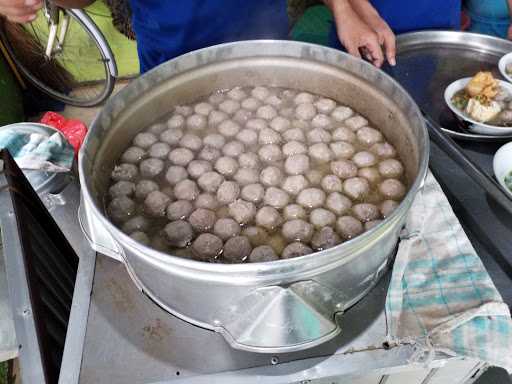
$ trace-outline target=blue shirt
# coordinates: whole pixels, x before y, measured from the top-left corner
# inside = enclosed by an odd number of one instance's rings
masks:
[[[141,72],[145,72],[157,65],[181,54],[208,46],[233,41],[253,39],[283,39],[287,38],[289,28],[286,5],[286,0],[131,0],[133,19],[133,27],[137,37],[137,42]]]

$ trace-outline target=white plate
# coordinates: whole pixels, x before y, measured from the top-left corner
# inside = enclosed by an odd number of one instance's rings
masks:
[[[512,190],[508,189],[504,181],[505,177],[512,171],[512,141],[503,146],[498,150],[494,156],[493,163],[493,167],[495,176],[498,181],[502,187],[508,194],[512,199]]]
[[[456,81],[452,83],[445,89],[444,96],[445,101],[448,106],[456,115],[459,119],[471,123],[468,128],[471,132],[487,135],[494,135],[496,136],[512,134],[512,127],[501,127],[482,123],[472,119],[459,109],[452,104],[451,100],[454,94],[466,87],[472,77],[468,77]],[[496,80],[499,82],[499,86],[505,88],[512,96],[512,84],[501,80]]]
[[[499,70],[503,77],[510,82],[512,82],[512,76],[506,73],[506,66],[507,64],[512,63],[512,52],[505,55],[500,59],[498,64]]]

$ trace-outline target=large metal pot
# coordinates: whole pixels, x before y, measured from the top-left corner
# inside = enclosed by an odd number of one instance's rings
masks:
[[[220,332],[234,348],[260,352],[288,352],[312,347],[332,338],[341,331],[336,319],[375,285],[393,256],[398,237],[412,202],[421,185],[427,169],[429,148],[427,132],[420,111],[407,93],[385,73],[364,62],[336,50],[303,43],[279,41],[248,41],[219,45],[190,53],[163,64],[132,82],[108,102],[93,123],[79,156],[79,168],[82,191],[81,220],[85,232],[96,250],[124,262],[138,287],[169,312],[193,324]],[[379,127],[396,147],[405,165],[410,190],[397,210],[385,221],[359,237],[331,249],[298,258],[267,263],[230,265],[204,263],[167,255],[139,244],[116,228],[104,214],[104,198],[114,162],[136,133],[168,112],[173,105],[191,102],[215,90],[233,87],[239,85],[273,85],[308,91],[330,97],[350,106],[368,118],[374,125]]]

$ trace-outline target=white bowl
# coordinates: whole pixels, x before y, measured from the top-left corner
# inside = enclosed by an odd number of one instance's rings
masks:
[[[512,199],[512,192],[506,185],[504,180],[507,175],[512,171],[512,142],[509,142],[501,147],[494,156],[493,161],[493,167],[495,176],[498,181],[502,187],[508,194]]]
[[[466,87],[472,77],[468,77],[456,81],[452,83],[445,89],[444,96],[445,101],[448,106],[456,115],[460,120],[469,122],[469,130],[475,133],[487,135],[499,136],[512,134],[512,127],[503,127],[486,124],[472,119],[464,112],[459,109],[452,104],[451,100],[454,94]],[[505,88],[512,96],[512,84],[498,79],[499,86]]]
[[[505,55],[500,59],[498,64],[499,70],[503,77],[510,82],[512,82],[512,76],[508,74],[507,75],[506,68],[507,64],[512,63],[512,52]]]

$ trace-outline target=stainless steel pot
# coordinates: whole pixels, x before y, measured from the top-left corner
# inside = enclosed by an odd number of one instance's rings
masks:
[[[398,237],[413,199],[421,185],[427,169],[429,149],[427,132],[419,110],[407,93],[385,73],[362,61],[338,51],[320,46],[288,41],[246,41],[215,46],[190,53],[163,64],[132,82],[108,102],[93,123],[79,155],[79,166],[82,195],[80,217],[84,231],[97,251],[123,261],[138,287],[169,312],[195,325],[220,332],[234,348],[258,352],[287,352],[309,348],[330,339],[340,332],[337,318],[371,289],[381,276],[394,252]],[[168,112],[173,105],[191,102],[216,90],[239,85],[259,85],[288,87],[320,94],[351,106],[380,128],[395,146],[405,164],[410,190],[398,209],[385,221],[359,237],[331,249],[298,258],[267,263],[230,265],[204,263],[167,255],[139,244],[117,229],[104,214],[104,198],[114,162],[136,133]]]

